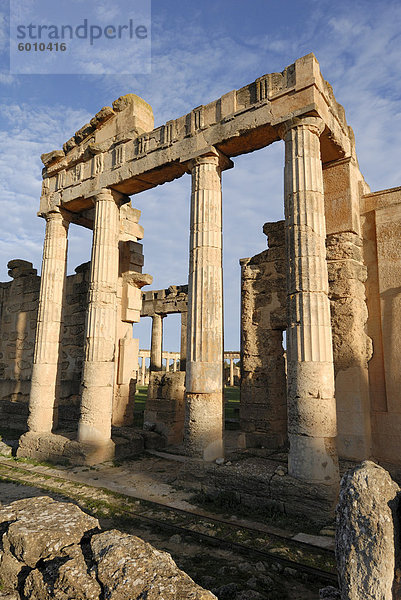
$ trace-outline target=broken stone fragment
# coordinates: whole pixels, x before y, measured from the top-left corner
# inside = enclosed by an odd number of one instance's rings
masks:
[[[94,128],[89,122],[82,127],[75,133],[75,140],[77,144],[79,144],[94,131]]]
[[[127,284],[132,285],[139,289],[146,285],[150,285],[153,281],[153,277],[149,274],[145,274],[136,272],[132,272],[128,275],[124,276],[124,280]]]
[[[55,150],[48,153],[45,153],[41,155],[41,159],[43,164],[46,166],[61,159],[65,157],[65,154],[63,150]]]
[[[115,114],[113,109],[108,106],[104,106],[90,121],[90,125],[95,129],[109,119]]]
[[[74,137],[73,137],[63,144],[63,149],[65,153],[69,152],[71,150],[77,145]]]

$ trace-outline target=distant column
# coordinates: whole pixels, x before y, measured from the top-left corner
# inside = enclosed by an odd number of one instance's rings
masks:
[[[170,356],[168,352],[166,355],[166,372],[169,372],[170,370]]]
[[[234,361],[231,357],[230,362],[230,387],[233,387],[234,385]]]
[[[162,371],[162,349],[163,327],[163,315],[159,314],[155,314],[152,318],[151,348],[150,355],[150,371],[153,372],[158,371]]]
[[[223,456],[223,300],[222,277],[222,209],[221,172],[223,168],[231,165],[231,161],[213,149],[209,154],[194,159],[190,164],[192,179],[190,230],[190,255],[188,293],[188,320],[186,382],[186,413],[184,443],[188,454],[210,460]]]
[[[85,346],[85,354],[82,379],[81,413],[78,430],[78,441],[91,443],[107,456],[109,451],[112,456],[114,446],[111,441],[111,428],[115,359],[118,269],[119,208],[115,195],[111,190],[104,188],[94,197],[95,209],[91,264],[91,270],[86,321]]]
[[[55,414],[55,401],[57,396],[58,378],[58,369],[62,320],[62,312],[66,273],[68,237],[68,231],[69,223],[60,211],[55,210],[45,215],[46,227],[43,254],[40,291],[34,354],[29,405],[28,430],[34,432],[51,432],[53,427],[57,425],[57,418]]]
[[[141,368],[141,385],[144,386],[145,384],[146,366],[146,360],[144,356],[142,357]]]
[[[288,428],[290,444],[289,461],[289,474],[304,481],[328,484],[338,482],[338,465],[336,445],[336,409],[334,395],[334,378],[331,328],[325,241],[326,237],[323,184],[319,137],[325,126],[319,117],[293,118],[283,125],[280,132],[285,142],[285,219],[287,254],[287,286],[289,313],[289,325],[287,331],[288,405]]]
[[[173,372],[176,372],[177,370],[177,358],[174,358],[173,361]]]

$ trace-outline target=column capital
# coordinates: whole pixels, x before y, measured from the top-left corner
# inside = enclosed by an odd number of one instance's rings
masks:
[[[208,146],[210,147],[204,148],[195,154],[186,161],[187,171],[189,174],[195,166],[205,164],[214,164],[222,170],[233,168],[234,164],[232,160],[213,146]]]
[[[101,201],[114,201],[119,207],[124,204],[128,203],[130,200],[129,196],[128,196],[110,188],[102,188],[88,193],[85,197],[91,199],[94,204]]]
[[[46,220],[46,222],[53,221],[61,221],[68,227],[71,221],[72,216],[69,212],[58,207],[54,207],[47,212],[43,213],[38,213],[38,215]]]
[[[303,117],[293,117],[279,125],[278,129],[278,133],[281,139],[285,140],[288,134],[292,129],[297,128],[304,127],[309,129],[313,133],[320,137],[323,132],[325,128],[325,124],[322,118],[318,116],[305,116]]]

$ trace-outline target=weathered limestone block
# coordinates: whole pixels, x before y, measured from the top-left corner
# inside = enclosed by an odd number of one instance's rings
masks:
[[[338,434],[338,450],[341,457],[361,460],[371,456],[371,436],[369,386],[368,379],[368,362],[372,355],[372,343],[366,332],[368,314],[365,295],[365,283],[368,271],[362,261],[362,239],[355,233],[343,232],[328,235],[326,239],[328,267],[329,291],[332,331],[333,354],[337,408]]]
[[[100,600],[107,597],[111,600],[129,600],[136,598],[175,600],[179,598],[191,600],[211,600],[216,598],[213,594],[196,585],[186,574],[178,569],[169,554],[158,551],[137,537],[114,530],[100,533],[98,521],[82,512],[77,506],[70,503],[57,502],[47,497],[40,497],[17,501],[0,509],[0,523],[3,545],[0,551],[0,581],[2,585],[0,597],[10,600],[72,600]]]
[[[149,600],[175,600],[179,598],[190,600],[211,600],[216,597],[211,593],[199,587],[184,573],[178,569],[170,556],[166,553],[158,551],[145,542],[134,536],[112,530],[93,536],[91,540],[91,545],[94,559],[97,564],[97,578],[102,584],[106,597],[112,600],[130,600],[134,598],[145,597]]]
[[[247,447],[260,446],[276,448],[286,444],[287,430],[286,383],[284,353],[282,342],[282,332],[286,325],[285,247],[284,222],[266,223],[262,229],[268,237],[269,249],[264,251],[249,259],[241,259],[241,392],[240,415],[241,428],[246,434],[246,443]]]
[[[144,417],[144,421],[155,424],[155,431],[163,435],[168,445],[172,444],[177,445],[182,443],[183,438],[185,414],[185,372],[177,371],[176,372],[160,373],[151,373],[148,390]]]
[[[88,572],[85,558],[79,545],[75,544],[61,549],[57,556],[43,561],[40,571],[38,568],[31,570],[25,581],[23,590],[24,596],[27,600],[50,600],[55,597],[58,600],[69,600],[72,598],[80,600],[98,600],[101,595],[101,587],[94,577]]]
[[[401,597],[399,561],[399,513],[400,489],[383,468],[370,461],[365,461],[345,474],[341,482],[340,495],[337,511],[336,554],[342,600],[390,600]]]
[[[17,588],[23,572],[27,573],[30,569],[26,567],[34,568],[41,559],[54,558],[63,547],[79,543],[86,532],[99,528],[98,520],[83,513],[76,505],[57,502],[47,497],[19,500],[9,505],[5,505],[0,508],[0,523],[4,533],[2,539],[3,544],[2,557],[0,564],[0,579],[7,590],[13,590]]]

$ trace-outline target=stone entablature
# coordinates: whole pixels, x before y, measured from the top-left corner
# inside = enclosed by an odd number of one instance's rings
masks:
[[[162,314],[166,315],[187,312],[188,308],[188,285],[173,285],[166,289],[144,291],[142,294],[142,302],[141,317],[151,317],[155,314]]]
[[[45,213],[55,206],[62,206],[73,213],[93,208],[90,199],[96,190],[110,186],[124,194],[132,195],[183,175],[188,169],[187,163],[193,158],[205,154],[212,146],[229,158],[264,147],[280,139],[279,126],[288,119],[306,114],[319,114],[326,126],[321,138],[322,159],[324,163],[352,154],[349,128],[346,122],[343,107],[336,102],[331,87],[322,77],[317,60],[312,53],[288,66],[282,73],[267,74],[240,89],[229,92],[217,100],[196,108],[186,115],[153,129],[153,116],[151,107],[139,97],[129,94],[116,100],[112,107],[104,107],[89,124],[85,125],[59,150],[43,155],[44,177],[40,212]]]

